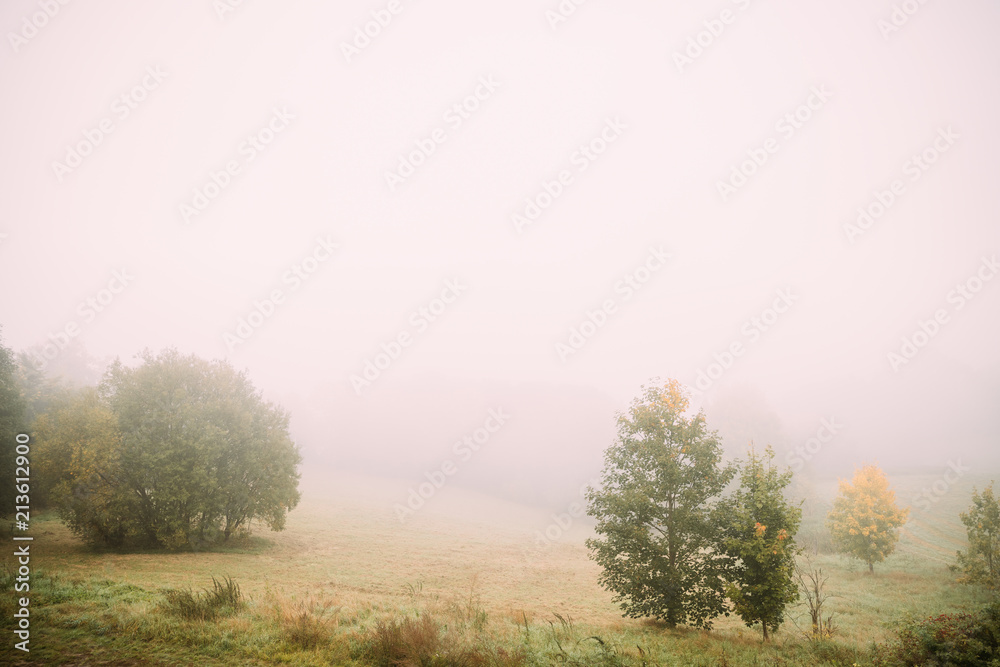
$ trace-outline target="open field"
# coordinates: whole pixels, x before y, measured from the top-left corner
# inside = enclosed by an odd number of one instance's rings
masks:
[[[915,507],[899,550],[870,577],[861,564],[823,553],[813,559],[828,575],[836,632],[832,642],[814,646],[803,640],[797,628],[809,625],[803,606],[795,609],[772,645],[761,648],[759,634],[734,617],[719,619],[712,633],[689,630],[669,631],[652,622],[622,618],[609,594],[596,585],[598,571],[582,543],[589,531],[579,520],[548,547],[534,547],[532,534],[553,524],[553,514],[446,487],[403,524],[391,509],[406,498],[406,484],[356,477],[305,480],[302,505],[291,513],[283,533],[258,532],[255,537],[226,549],[204,553],[126,554],[88,552],[50,513],[33,522],[32,653],[13,655],[14,664],[380,664],[362,656],[380,620],[434,618],[441,636],[426,641],[452,641],[468,648],[468,664],[760,665],[866,664],[868,646],[889,636],[888,625],[910,614],[921,616],[959,610],[987,601],[977,590],[957,585],[947,567],[965,537],[957,514],[968,506],[972,484],[982,486],[989,480],[966,475],[925,510]],[[233,577],[249,602],[242,609],[214,621],[180,620],[165,612],[163,589],[212,588],[212,578]],[[940,476],[933,473],[889,475],[904,506]],[[815,530],[834,483],[828,480],[815,484],[818,501],[802,532]],[[2,655],[12,656],[9,640]]]

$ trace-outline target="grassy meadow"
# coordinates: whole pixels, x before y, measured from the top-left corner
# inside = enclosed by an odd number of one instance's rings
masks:
[[[870,665],[870,644],[890,638],[893,624],[903,619],[962,610],[988,601],[981,591],[956,584],[947,567],[965,539],[957,514],[967,508],[972,487],[990,480],[965,475],[925,511],[915,506],[898,551],[869,577],[865,565],[824,551],[821,527],[825,504],[835,491],[835,479],[815,482],[799,540],[822,548],[810,558],[829,576],[826,612],[832,612],[835,632],[829,641],[809,642],[803,636],[809,625],[805,605],[797,606],[771,644],[762,646],[759,629],[746,628],[737,617],[719,618],[711,632],[686,629],[668,630],[655,622],[622,618],[610,595],[596,584],[598,572],[583,543],[590,531],[579,519],[551,544],[536,548],[532,535],[553,525],[552,514],[446,486],[403,524],[391,509],[405,500],[407,484],[360,477],[305,478],[302,501],[280,534],[261,529],[253,536],[222,549],[197,553],[95,553],[87,550],[51,513],[33,517],[31,653],[14,651],[8,638],[0,653],[0,663],[16,665],[397,665]],[[941,476],[935,472],[890,473],[899,503],[905,506]],[[209,601],[214,579],[222,586],[228,576],[241,592]],[[9,634],[11,603],[4,600],[5,634]]]

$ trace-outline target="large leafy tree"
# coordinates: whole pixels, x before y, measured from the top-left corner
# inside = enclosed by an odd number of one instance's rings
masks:
[[[967,512],[960,513],[960,517],[967,530],[968,550],[957,552],[957,564],[952,568],[961,572],[960,581],[964,583],[979,584],[995,591],[1000,590],[1000,503],[994,494],[992,481],[981,493],[974,489],[972,496],[972,504]]]
[[[60,494],[60,506],[70,526],[89,541],[119,547],[147,546],[175,548],[201,545],[248,529],[252,521],[259,518],[275,531],[283,528],[287,512],[297,505],[300,454],[288,434],[288,415],[282,409],[263,400],[244,373],[236,372],[227,362],[208,362],[170,349],[158,355],[147,352],[140,356],[142,364],[132,369],[116,360],[107,371],[95,395],[82,397],[44,423],[42,447],[68,467]]]
[[[0,338],[0,516],[13,515],[15,502],[15,492],[14,485],[15,471],[14,467],[15,459],[16,436],[27,430],[27,420],[26,407],[20,390],[16,360],[13,352],[2,344]]]
[[[840,480],[839,493],[827,518],[827,523],[835,546],[842,552],[867,563],[870,573],[874,573],[874,564],[881,562],[894,551],[899,538],[898,530],[907,520],[908,510],[896,506],[895,495],[884,472],[877,465],[868,465],[856,471],[851,482]]]
[[[598,537],[587,541],[592,557],[602,568],[599,583],[614,594],[627,617],[655,617],[672,627],[681,624],[710,628],[712,618],[726,612],[724,574],[725,557],[716,551],[717,537],[711,518],[710,500],[720,493],[736,472],[732,467],[722,465],[723,447],[714,432],[708,431],[703,413],[688,414],[689,401],[678,381],[671,380],[662,385],[645,386],[628,411],[618,416],[618,439],[606,452],[600,487],[587,489],[588,512],[597,519],[596,532]]]
[[[792,478],[792,471],[781,472],[774,464],[774,451],[769,446],[761,456],[751,445],[746,462],[740,468],[740,487],[716,507],[717,520],[722,538],[721,548],[732,560],[726,591],[735,611],[749,627],[761,623],[764,641],[783,624],[785,608],[799,598],[798,588],[795,582],[795,557],[798,551],[794,541],[801,519],[801,508],[786,500],[784,493]]]

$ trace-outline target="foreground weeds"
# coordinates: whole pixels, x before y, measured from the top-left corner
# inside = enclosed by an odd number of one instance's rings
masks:
[[[749,665],[838,665],[871,664],[864,653],[834,642],[809,642],[786,635],[773,644],[762,645],[758,639],[690,630],[669,630],[653,623],[624,625],[613,628],[586,625],[558,612],[545,619],[512,610],[487,613],[472,586],[468,595],[445,599],[425,594],[401,595],[399,608],[373,605],[348,610],[336,597],[317,592],[301,599],[268,590],[261,599],[246,598],[232,578],[213,579],[211,588],[156,591],[108,580],[72,580],[36,572],[32,580],[32,653],[16,656],[9,645],[0,650],[0,664],[43,665],[79,664],[322,665],[405,667],[529,667],[555,665],[578,667],[621,667]],[[2,597],[3,629],[11,630],[11,596]]]

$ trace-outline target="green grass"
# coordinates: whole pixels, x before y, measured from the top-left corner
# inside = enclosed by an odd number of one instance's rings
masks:
[[[578,522],[552,547],[526,555],[534,530],[543,530],[551,521],[549,514],[446,487],[404,525],[391,513],[403,490],[390,482],[345,478],[324,481],[323,489],[307,488],[302,505],[289,515],[287,529],[200,553],[95,553],[87,551],[51,514],[33,515],[32,653],[13,651],[8,640],[0,650],[0,664],[177,665],[369,665],[408,661],[416,665],[869,665],[869,645],[891,638],[893,625],[905,619],[974,609],[988,601],[978,590],[956,584],[947,567],[965,537],[957,516],[968,504],[972,484],[989,481],[969,477],[949,491],[906,532],[898,550],[870,576],[862,565],[836,555],[820,552],[813,561],[829,575],[827,613],[834,612],[835,634],[830,642],[808,642],[800,630],[808,629],[808,610],[799,605],[770,645],[761,644],[759,630],[747,628],[736,618],[719,618],[713,631],[669,630],[654,622],[622,618],[610,595],[596,584],[598,571],[582,544],[589,531]],[[935,475],[890,476],[902,505],[935,479]],[[817,485],[816,511],[803,528],[816,530],[834,484]],[[9,633],[14,599],[3,596],[3,633]]]
[[[210,592],[207,588],[201,593],[196,593],[190,589],[169,589],[163,592],[165,599],[163,608],[166,612],[187,620],[213,620],[221,616],[231,615],[242,608],[245,604],[238,584],[229,577],[224,578],[221,582],[212,577],[213,588]]]

